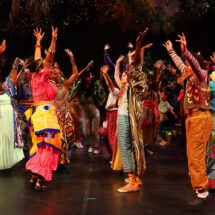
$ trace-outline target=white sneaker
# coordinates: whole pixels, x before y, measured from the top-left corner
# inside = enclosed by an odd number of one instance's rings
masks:
[[[99,154],[100,152],[100,150],[96,149],[92,152],[95,154]]]
[[[197,197],[200,198],[206,199],[209,195],[209,192],[208,191],[202,192],[204,193],[197,192]]]
[[[94,149],[91,147],[89,147],[88,152],[91,153],[92,153]]]
[[[81,142],[77,142],[75,143],[74,143],[76,147],[80,149],[84,147],[83,146]]]

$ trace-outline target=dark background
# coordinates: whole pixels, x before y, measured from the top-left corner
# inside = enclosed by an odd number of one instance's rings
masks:
[[[111,45],[110,53],[114,62],[120,54],[126,54],[128,42],[132,42],[135,46],[135,40],[139,32],[149,26],[150,30],[143,43],[153,42],[154,44],[149,53],[152,57],[151,61],[158,59],[170,59],[162,45],[168,39],[174,41],[183,30],[187,36],[188,46],[191,51],[200,51],[207,60],[214,50],[215,52],[214,41],[215,1],[207,1],[201,0],[197,1],[157,0],[150,1],[136,0],[132,1],[126,0],[67,0],[69,1],[61,0],[12,0],[0,0],[0,39],[7,39],[7,49],[5,53],[8,60],[4,75],[8,73],[14,58],[18,56],[23,59],[33,56],[34,51],[35,39],[33,35],[33,29],[37,26],[42,27],[46,34],[42,42],[43,50],[49,46],[51,37],[51,25],[58,26],[59,30],[58,36],[56,57],[55,60],[59,63],[61,68],[68,77],[71,68],[69,60],[64,51],[65,48],[69,48],[73,51],[79,70],[86,66],[89,61],[93,59],[95,63],[93,70],[97,75],[99,72],[99,68],[103,63],[103,48],[106,43]],[[174,46],[178,52],[178,44],[174,43]]]

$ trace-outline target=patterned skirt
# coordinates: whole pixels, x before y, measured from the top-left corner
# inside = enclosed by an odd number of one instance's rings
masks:
[[[60,154],[59,163],[59,164],[63,164],[70,163],[69,154],[69,150],[71,147],[74,141],[75,136],[74,129],[74,123],[71,115],[68,111],[66,114],[61,113],[58,111],[57,110],[58,122],[59,124],[63,133],[65,141],[64,142],[62,145],[62,153]]]

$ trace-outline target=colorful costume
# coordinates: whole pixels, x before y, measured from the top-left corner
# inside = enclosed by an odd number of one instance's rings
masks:
[[[206,192],[208,185],[208,178],[206,172],[206,165],[205,161],[206,151],[206,145],[212,130],[213,123],[211,115],[209,111],[210,95],[210,89],[207,78],[207,72],[204,70],[202,70],[198,62],[191,54],[188,50],[183,54],[189,62],[193,69],[194,74],[187,77],[186,90],[185,88],[184,107],[185,111],[187,114],[186,125],[187,147],[187,154],[189,171],[192,185],[194,190],[201,192]],[[183,62],[177,55],[173,49],[169,53],[173,60],[175,64],[180,70],[186,76],[186,70],[185,66]]]
[[[69,149],[74,141],[74,125],[72,117],[69,111],[69,92],[67,88],[62,84],[57,84],[53,81],[50,82],[55,86],[55,87],[57,91],[57,95],[55,98],[55,106],[57,109],[58,122],[59,122],[61,128],[64,135],[64,142],[62,145],[62,152],[60,155],[59,164],[61,164],[70,163],[69,156]]]
[[[119,145],[120,156],[122,161],[123,169],[125,173],[132,173],[136,175],[144,174],[143,173],[146,167],[143,140],[142,134],[139,129],[139,121],[140,113],[142,98],[142,94],[146,91],[147,87],[146,82],[146,76],[144,72],[137,68],[130,73],[129,82],[128,88],[123,88],[120,94],[118,113],[117,124],[118,141]]]
[[[16,106],[15,102],[13,98],[16,94],[16,90],[13,86],[11,82],[9,77],[7,77],[6,82],[3,83],[4,94],[0,94],[0,123],[1,127],[0,132],[0,138],[1,142],[0,147],[0,170],[10,168],[24,158],[23,149],[23,142],[21,136],[21,132],[18,120],[15,106]]]
[[[206,155],[207,173],[209,181],[208,189],[215,189],[215,84],[214,82],[210,82],[210,110],[213,120],[213,130],[210,137],[209,141],[207,145]]]
[[[32,90],[33,92],[34,106],[26,111],[25,114],[30,127],[30,131],[31,133],[33,146],[30,152],[30,158],[26,165],[26,169],[30,170],[32,173],[36,173],[45,178],[45,180],[50,181],[52,178],[52,171],[57,169],[59,158],[59,154],[61,153],[62,139],[62,134],[58,122],[57,115],[57,111],[54,105],[54,100],[57,94],[57,92],[53,85],[50,83],[49,78],[52,70],[47,70],[39,73],[33,73],[31,79]]]

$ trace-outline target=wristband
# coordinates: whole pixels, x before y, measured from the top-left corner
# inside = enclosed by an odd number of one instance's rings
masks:
[[[35,48],[42,48],[42,46],[40,45],[35,45]]]

